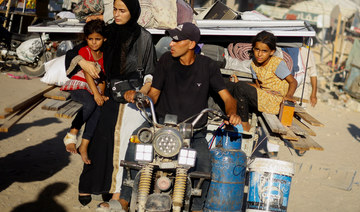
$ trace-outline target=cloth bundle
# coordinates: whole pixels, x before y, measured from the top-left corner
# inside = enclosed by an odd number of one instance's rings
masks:
[[[250,54],[249,52],[251,51],[252,47],[251,43],[230,43],[228,46],[228,52],[230,57],[235,58],[241,61],[250,60]],[[285,62],[290,71],[292,71],[293,65],[293,61],[290,55],[284,51],[279,48],[278,47],[276,53],[275,51],[275,56],[278,56],[284,59]]]
[[[228,50],[229,54],[231,57],[239,59],[240,61],[249,60],[250,60],[250,56],[249,51],[251,51],[252,47],[253,46],[249,43],[230,43],[228,46]]]

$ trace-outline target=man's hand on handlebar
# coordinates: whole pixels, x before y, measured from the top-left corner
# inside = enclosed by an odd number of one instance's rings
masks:
[[[135,103],[135,102],[134,98],[136,93],[138,93],[134,90],[129,90],[125,92],[124,97],[127,102],[131,103]]]

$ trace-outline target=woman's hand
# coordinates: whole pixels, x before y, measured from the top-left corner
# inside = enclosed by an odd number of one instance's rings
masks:
[[[98,106],[102,106],[104,102],[104,100],[102,96],[98,93],[95,93],[94,95],[94,99]]]
[[[99,75],[98,69],[97,68],[93,62],[87,61],[84,59],[83,59],[78,62],[78,65],[80,65],[80,67],[94,79],[100,78]]]
[[[135,103],[134,96],[135,98],[136,91],[134,90],[129,90],[125,92],[124,97],[125,100],[130,103]]]

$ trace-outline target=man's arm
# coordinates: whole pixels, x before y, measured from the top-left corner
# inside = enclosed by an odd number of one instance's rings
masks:
[[[311,84],[312,88],[312,91],[310,97],[310,102],[311,106],[313,106],[314,107],[317,103],[317,95],[316,97],[317,91],[317,78],[315,75],[314,77],[310,77]]]
[[[232,97],[230,93],[227,89],[224,89],[218,92],[225,105],[225,110],[226,114],[230,117],[229,123],[233,125],[236,125],[241,124],[241,118],[236,113],[237,109],[237,105],[236,100]],[[227,122],[226,120],[225,123]]]
[[[161,91],[153,87],[151,87],[149,93],[148,91],[148,95],[152,100],[155,105],[156,104],[161,92]]]

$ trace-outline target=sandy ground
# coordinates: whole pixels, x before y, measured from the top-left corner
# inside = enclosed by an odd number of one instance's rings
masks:
[[[82,162],[79,155],[72,155],[66,152],[62,141],[72,120],[54,117],[55,112],[42,110],[39,105],[6,133],[0,133],[0,212],[17,211],[79,211],[79,204],[77,200],[77,188],[79,175],[82,169]],[[360,113],[343,107],[341,102],[335,101],[319,102],[315,108],[307,108],[308,112],[322,122],[326,127],[312,127],[317,135],[314,139],[323,147],[324,151],[311,150],[301,157],[297,156],[294,150],[282,145],[277,159],[290,161],[296,164],[296,173],[292,180],[291,191],[288,208],[288,212],[307,212],[311,211],[324,212],[336,212],[341,211],[355,212],[360,211],[360,179],[359,175],[360,167]],[[3,111],[4,107],[20,99],[45,86],[37,77],[31,80],[11,79],[1,72],[0,77],[0,111]],[[100,201],[95,199],[87,208],[80,211],[93,211]],[[20,71],[11,73],[21,75]],[[4,120],[0,120],[1,125]]]

